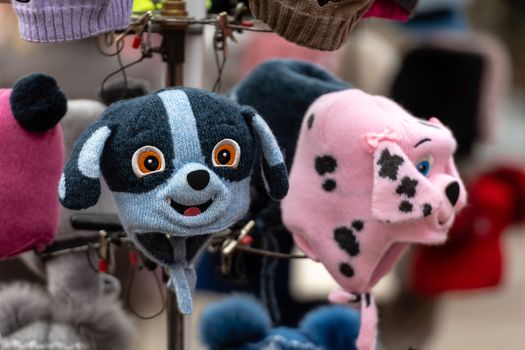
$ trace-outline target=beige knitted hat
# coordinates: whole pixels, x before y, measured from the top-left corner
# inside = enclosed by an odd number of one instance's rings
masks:
[[[371,6],[374,0],[250,0],[250,8],[254,16],[265,23],[278,34],[287,40],[302,46],[320,50],[331,51],[340,48],[353,27]]]

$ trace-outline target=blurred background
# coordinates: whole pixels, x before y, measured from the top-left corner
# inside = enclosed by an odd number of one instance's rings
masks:
[[[234,33],[237,43],[229,42],[228,53],[221,79],[221,92],[226,92],[260,62],[275,57],[296,58],[316,63],[353,85],[370,93],[390,96],[416,116],[427,117],[435,115],[452,128],[459,144],[457,159],[461,173],[470,190],[471,204],[452,229],[450,241],[443,247],[415,247],[406,254],[396,269],[376,287],[380,316],[380,340],[382,349],[463,349],[490,350],[502,347],[511,350],[525,349],[525,17],[525,4],[522,0],[421,1],[415,16],[405,25],[378,19],[366,19],[359,23],[344,46],[335,52],[321,52],[298,47],[271,33]],[[16,17],[10,5],[0,3],[0,87],[10,87],[21,76],[34,71],[45,72],[55,77],[69,99],[98,99],[102,81],[119,67],[116,58],[103,55],[104,38],[93,38],[63,43],[38,44],[26,42],[19,37]],[[325,302],[325,295],[335,285],[321,265],[306,261],[280,262],[275,269],[275,298],[287,301],[288,308],[281,306],[282,324],[294,326],[308,309]],[[199,288],[196,294],[196,309],[189,322],[191,349],[203,349],[196,336],[196,324],[205,305],[233,291],[240,290],[260,294],[261,285],[253,284],[262,262],[248,257],[239,263],[249,266],[242,276],[222,276],[217,271],[218,257],[206,255],[199,269]],[[163,307],[152,271],[138,271],[130,284],[130,270],[125,251],[118,256],[116,274],[122,282],[122,294],[131,293],[132,310],[143,315],[151,315]],[[212,46],[213,26],[205,26],[203,35],[187,35],[194,48],[186,54],[192,69],[186,69],[185,84],[211,89],[219,75]],[[139,333],[135,349],[165,348],[165,313],[146,321],[130,312],[129,302],[125,305]],[[165,63],[156,55],[126,70],[128,77],[145,81],[148,91],[164,87]],[[0,262],[0,283],[22,279],[45,283],[19,258]],[[136,60],[140,53],[132,47],[128,37],[122,56],[125,63]],[[153,42],[159,44],[160,38],[155,36]]]

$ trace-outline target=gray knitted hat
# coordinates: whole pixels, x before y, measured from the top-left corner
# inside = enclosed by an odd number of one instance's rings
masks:
[[[329,51],[339,48],[344,42],[353,27],[371,6],[375,0],[250,0],[250,8],[254,16],[265,23],[283,38],[299,45],[315,49]]]
[[[23,39],[34,42],[53,42],[75,40],[94,36],[103,33],[127,27],[131,19],[132,0],[13,0],[13,6],[18,17],[20,34]]]

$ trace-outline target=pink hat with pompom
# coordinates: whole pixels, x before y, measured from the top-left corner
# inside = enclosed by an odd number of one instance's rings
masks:
[[[0,89],[0,172],[0,259],[7,258],[34,248],[39,249],[44,247],[53,239],[57,229],[60,211],[57,190],[60,177],[64,162],[64,151],[62,131],[58,123],[67,110],[67,100],[53,78],[43,74],[35,73],[22,78],[16,82],[12,89]]]

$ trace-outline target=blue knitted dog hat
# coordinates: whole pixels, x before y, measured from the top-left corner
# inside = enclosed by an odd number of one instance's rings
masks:
[[[66,166],[59,185],[60,200],[65,207],[76,210],[90,207],[96,204],[100,195],[100,175],[102,174],[115,200],[123,226],[134,243],[151,259],[169,269],[171,279],[167,285],[176,292],[180,312],[192,313],[191,291],[195,285],[194,262],[212,234],[223,231],[242,218],[248,211],[252,169],[260,162],[268,193],[275,199],[281,199],[286,195],[288,187],[287,173],[282,154],[270,129],[260,116],[251,107],[244,107],[224,97],[202,90],[186,88],[172,88],[133,99],[118,102],[110,106],[96,123],[90,126],[79,139]]]

